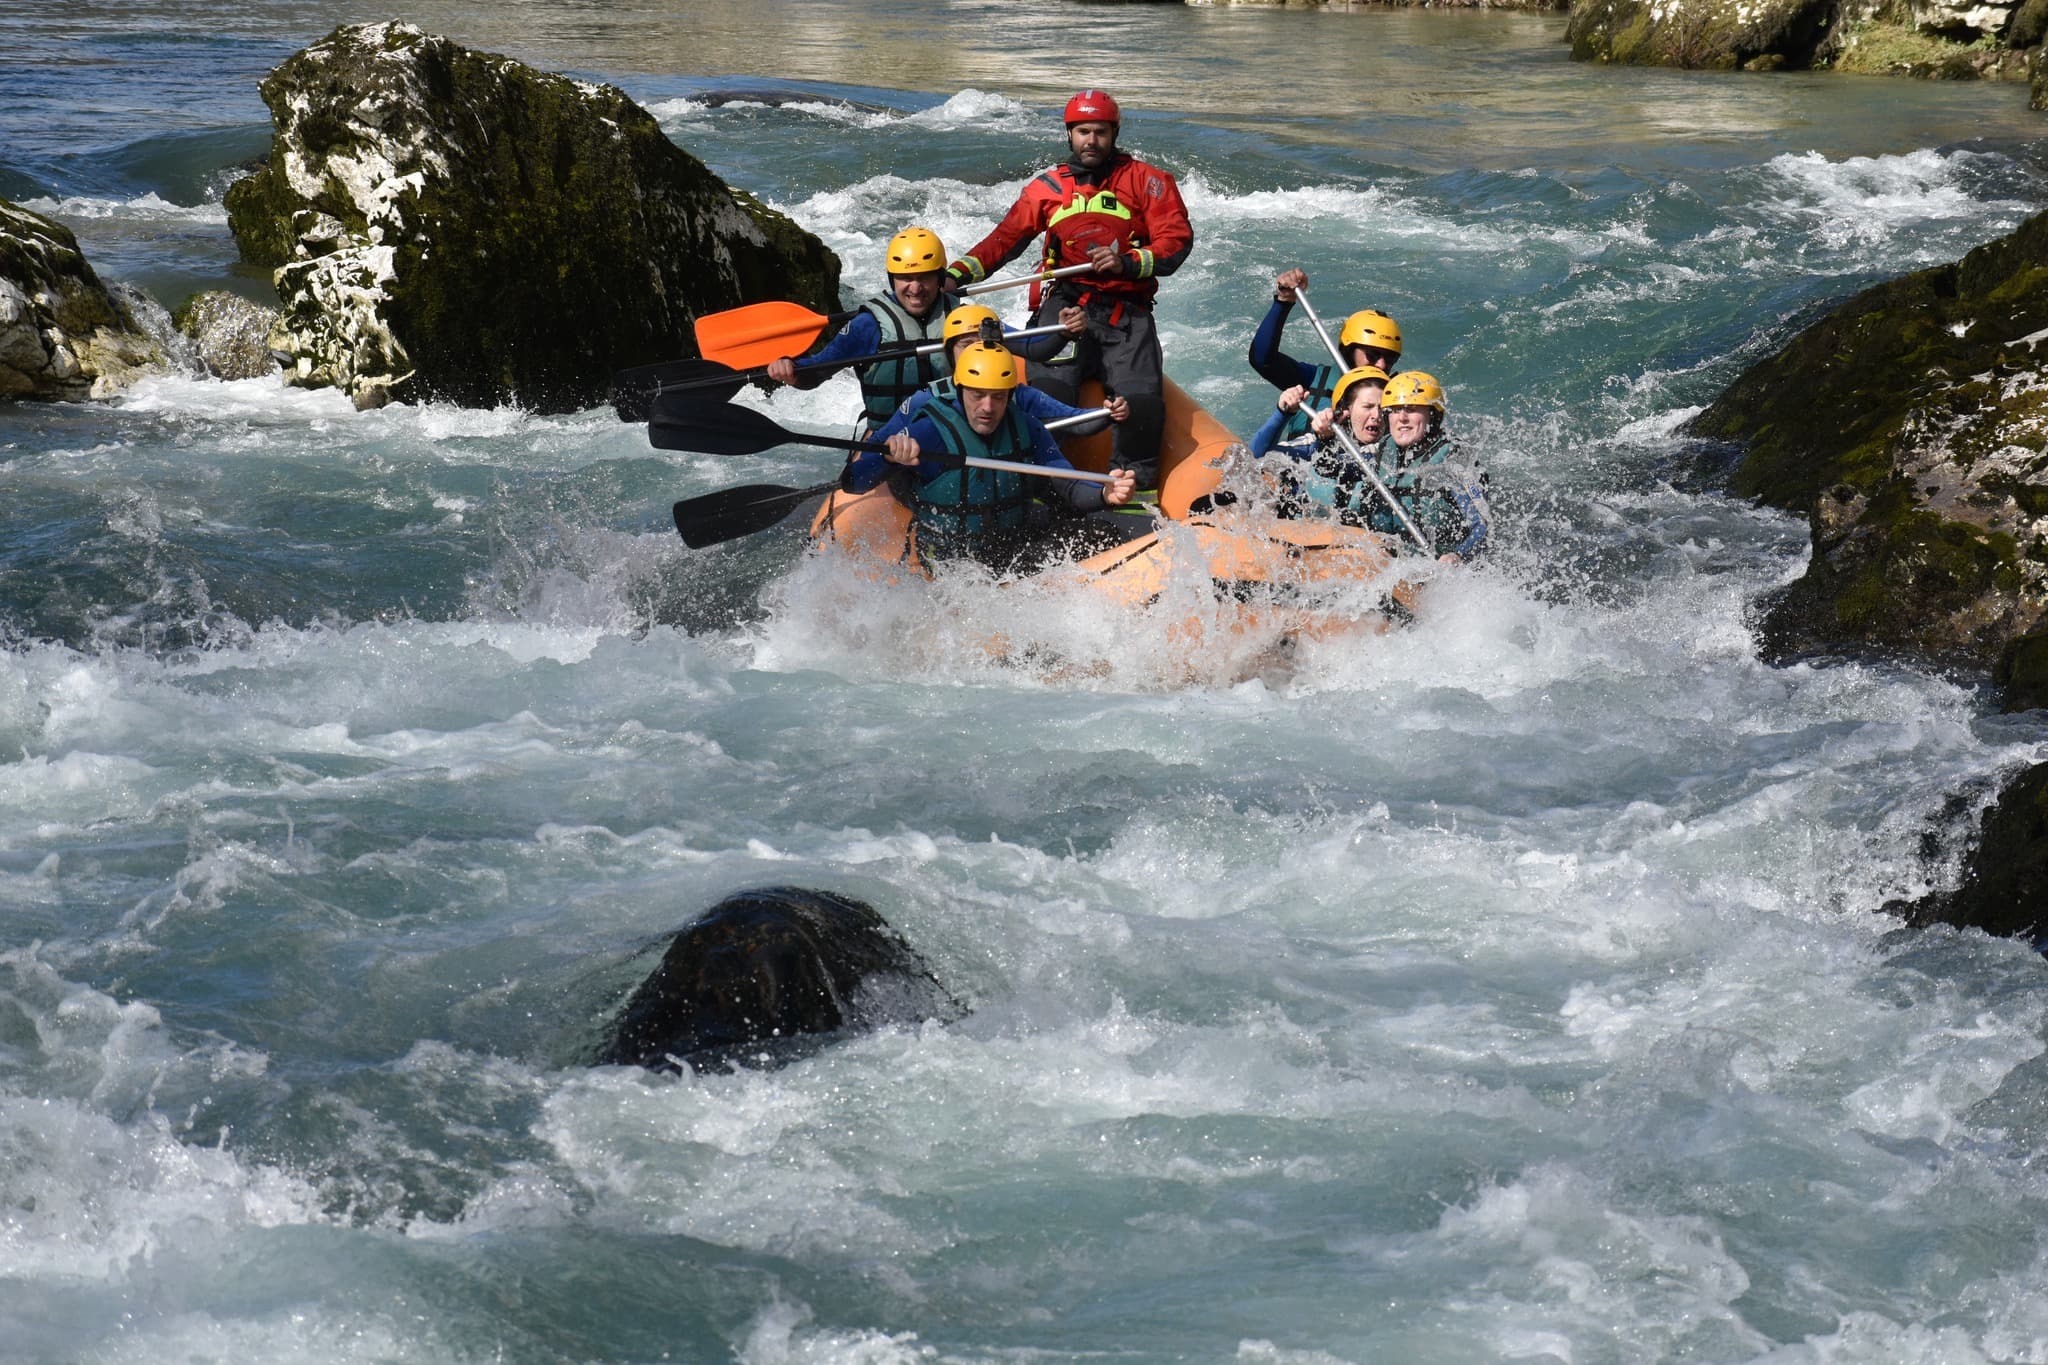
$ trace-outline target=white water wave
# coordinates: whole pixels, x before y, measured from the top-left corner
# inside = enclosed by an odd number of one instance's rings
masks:
[[[2016,220],[2028,207],[2016,201],[1985,201],[1963,179],[1968,163],[1981,154],[1923,149],[1904,154],[1831,160],[1819,152],[1779,155],[1763,167],[1763,179],[1774,187],[1761,205],[1765,214],[1799,226],[1830,248],[1866,247],[1903,241],[1907,259],[1916,262],[1951,258],[1957,253],[1946,238],[1930,242],[1909,238],[1915,231],[1938,225],[1965,226],[1984,222],[1988,214],[1994,223]]]
[[[140,223],[163,222],[200,223],[225,227],[229,219],[223,203],[209,203],[191,206],[173,204],[152,192],[124,200],[85,196],[66,197],[62,199],[37,198],[23,201],[21,206],[50,217],[98,220],[120,220]]]

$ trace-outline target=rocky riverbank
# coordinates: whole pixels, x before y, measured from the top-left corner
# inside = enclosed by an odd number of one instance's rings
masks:
[[[2039,68],[2044,32],[2048,32],[2048,0],[1572,0],[1567,35],[1576,60],[1743,71],[1824,70],[1943,79],[2033,80],[2033,108],[2045,107]]]
[[[1569,13],[1567,36],[1575,58],[1587,61],[1747,71],[1820,70],[1952,80],[1984,79],[2035,82],[2033,108],[2048,107],[2038,74],[2044,33],[2048,33],[2048,0],[1370,0],[1168,0],[1191,5],[1368,10],[1402,7],[1496,9]]]

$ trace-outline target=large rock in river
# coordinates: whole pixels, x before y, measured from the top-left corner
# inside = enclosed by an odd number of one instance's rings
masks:
[[[162,349],[138,324],[127,302],[103,286],[68,227],[0,199],[0,398],[73,399],[108,396],[144,371],[164,364]]]
[[[1873,650],[1972,668],[1995,667],[2014,708],[2048,704],[2048,441],[2048,213],[1951,264],[1918,272],[1859,293],[1747,372],[1688,426],[1692,433],[1747,444],[1733,479],[1734,492],[1808,515],[1814,545],[1806,574],[1765,604],[1760,618],[1766,647],[1778,655]]]
[[[676,933],[661,962],[621,1009],[596,1062],[663,1069],[728,1067],[737,1062],[785,1062],[812,1050],[832,1036],[888,1025],[957,1018],[964,1010],[931,973],[923,960],[868,904],[828,892],[781,887],[735,893]]]
[[[1972,831],[1960,881],[1954,890],[1935,893],[1915,902],[1892,902],[1884,908],[1917,926],[1938,922],[1979,929],[1998,937],[2022,936],[2038,949],[2048,947],[2048,763],[2027,768],[2005,786]]]
[[[433,397],[478,407],[515,401],[541,411],[571,410],[600,402],[612,371],[691,353],[694,316],[764,299],[790,299],[825,312],[837,307],[838,259],[815,237],[722,180],[663,134],[653,118],[616,88],[572,81],[396,23],[344,27],[280,65],[259,87],[276,125],[268,166],[229,189],[229,221],[246,260],[271,266],[284,311],[269,344],[289,356],[287,379],[309,387],[340,385],[365,407],[388,399]]]

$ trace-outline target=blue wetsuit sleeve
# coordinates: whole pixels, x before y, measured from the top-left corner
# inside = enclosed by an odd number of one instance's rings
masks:
[[[1093,422],[1081,423],[1063,429],[1056,435],[1068,437],[1090,435],[1109,426],[1110,420],[1104,409],[1071,406],[1027,385],[1012,391],[1021,411],[1041,423],[1048,423],[1069,418],[1086,416],[1101,419]]]
[[[837,361],[872,355],[880,348],[880,328],[872,314],[864,311],[857,314],[823,348],[802,358],[795,386],[804,390],[814,387],[828,376],[817,367],[828,366]]]
[[[1468,534],[1452,550],[1462,559],[1469,560],[1487,543],[1490,530],[1488,501],[1475,474],[1451,490],[1454,502],[1465,519]]]
[[[891,466],[882,452],[869,450],[856,453],[842,475],[842,485],[848,492],[859,493],[868,491],[883,481]],[[924,451],[943,450],[943,438],[936,425],[926,418],[899,410],[875,437],[883,440],[882,432],[907,431]],[[921,458],[917,467],[921,480],[927,482],[944,472],[944,466],[935,459]],[[907,410],[919,395],[914,395],[904,406]],[[930,395],[922,395],[929,401]]]
[[[1070,479],[1047,479],[1053,487],[1049,491],[1058,495],[1075,511],[1086,513],[1100,510],[1106,506],[1102,494],[1102,485],[1090,481]],[[1052,468],[1070,470],[1074,467],[1058,446],[1056,437],[1026,411],[1025,424],[1033,439],[1032,457],[1036,463]]]
[[[1041,336],[1017,339],[1013,330],[1005,327],[1005,346],[1028,363],[1043,363],[1059,353],[1072,339],[1061,331]]]
[[[1268,418],[1251,439],[1249,448],[1254,458],[1261,458],[1273,448],[1289,415],[1276,407],[1269,413]]]
[[[1280,334],[1293,306],[1276,298],[1256,329],[1248,350],[1247,361],[1255,371],[1265,376],[1269,362],[1277,355]]]
[[[1313,381],[1317,367],[1297,360],[1280,351],[1279,342],[1281,332],[1293,305],[1276,299],[1256,330],[1248,352],[1248,361],[1252,368],[1276,388],[1284,390],[1297,384],[1306,385]]]

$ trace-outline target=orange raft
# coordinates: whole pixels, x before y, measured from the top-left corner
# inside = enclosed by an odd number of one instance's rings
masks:
[[[1242,443],[1170,378],[1164,384],[1166,415],[1162,433],[1159,511],[1172,524],[1093,556],[1033,574],[1033,582],[1066,584],[1141,611],[1160,603],[1173,587],[1206,577],[1209,593],[1230,607],[1229,629],[1287,639],[1386,629],[1379,593],[1345,592],[1345,586],[1379,583],[1394,558],[1387,536],[1325,520],[1291,520],[1209,506],[1205,497],[1220,488],[1227,455]],[[812,521],[812,540],[824,552],[845,554],[892,577],[904,570],[930,577],[916,550],[916,525],[911,510],[882,485],[862,494],[833,491]],[[1109,466],[1112,434],[1107,431],[1061,443],[1074,467],[1103,473]],[[1386,591],[1404,610],[1412,605],[1412,586],[1388,582]],[[1100,402],[1100,390],[1091,383],[1083,392],[1084,405]],[[1196,636],[1209,633],[1191,620],[1187,627]],[[1191,561],[1202,564],[1207,574],[1186,567]]]

